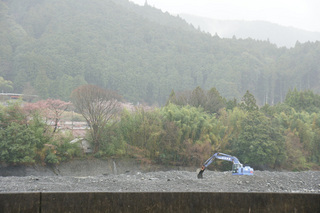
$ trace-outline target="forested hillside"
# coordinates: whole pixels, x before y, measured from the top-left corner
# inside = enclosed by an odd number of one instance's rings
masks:
[[[260,105],[267,103],[272,104],[282,101],[289,89],[295,87],[299,90],[309,89],[320,93],[320,42],[299,44],[290,49],[278,48],[268,42],[258,41],[250,39],[223,39],[203,33],[189,25],[179,17],[173,17],[147,5],[141,7],[127,1],[97,0],[24,0],[0,0],[0,77],[7,81],[13,81],[12,87],[3,87],[1,91],[36,94],[43,98],[57,98],[69,101],[71,91],[78,86],[84,84],[94,84],[104,88],[118,91],[126,100],[134,102],[146,102],[150,104],[164,104],[172,89],[179,91],[191,90],[198,86],[206,90],[215,87],[226,99],[241,98],[248,89],[254,95]]]

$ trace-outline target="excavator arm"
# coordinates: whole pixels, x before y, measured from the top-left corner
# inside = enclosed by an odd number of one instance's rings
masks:
[[[208,166],[213,162],[215,158],[219,159],[233,162],[233,164],[240,164],[239,160],[236,157],[222,153],[218,153],[220,152],[216,153],[209,158],[202,166],[200,171],[197,176],[198,179],[202,179],[203,177],[203,173]]]

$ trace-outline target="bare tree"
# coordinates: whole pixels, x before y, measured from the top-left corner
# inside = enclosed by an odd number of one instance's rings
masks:
[[[50,110],[51,117],[53,118],[54,122],[54,128],[53,132],[56,132],[58,126],[59,120],[60,120],[62,115],[68,108],[71,104],[71,102],[65,102],[61,100],[57,99],[48,99],[47,102],[48,109]]]
[[[120,109],[120,103],[119,101],[121,97],[114,91],[106,90],[96,86],[92,85],[83,85],[76,89],[72,92],[71,97],[73,104],[80,114],[81,113],[86,120],[90,128],[90,136],[94,146],[94,154],[99,150],[102,135],[107,123],[112,120],[116,116]]]

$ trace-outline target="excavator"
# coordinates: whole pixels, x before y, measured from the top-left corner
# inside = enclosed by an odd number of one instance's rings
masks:
[[[226,154],[217,152],[208,159],[203,165],[200,171],[197,176],[199,180],[203,178],[203,173],[208,166],[212,163],[215,158],[228,161],[233,162],[232,169],[232,175],[253,175],[253,173],[254,169],[249,166],[247,166],[243,167],[243,166],[238,159],[234,156],[233,156]]]

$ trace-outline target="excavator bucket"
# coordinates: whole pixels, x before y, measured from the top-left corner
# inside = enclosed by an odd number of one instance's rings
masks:
[[[201,169],[197,176],[198,179],[202,179],[203,177],[203,175],[202,175],[204,171],[204,169]]]

